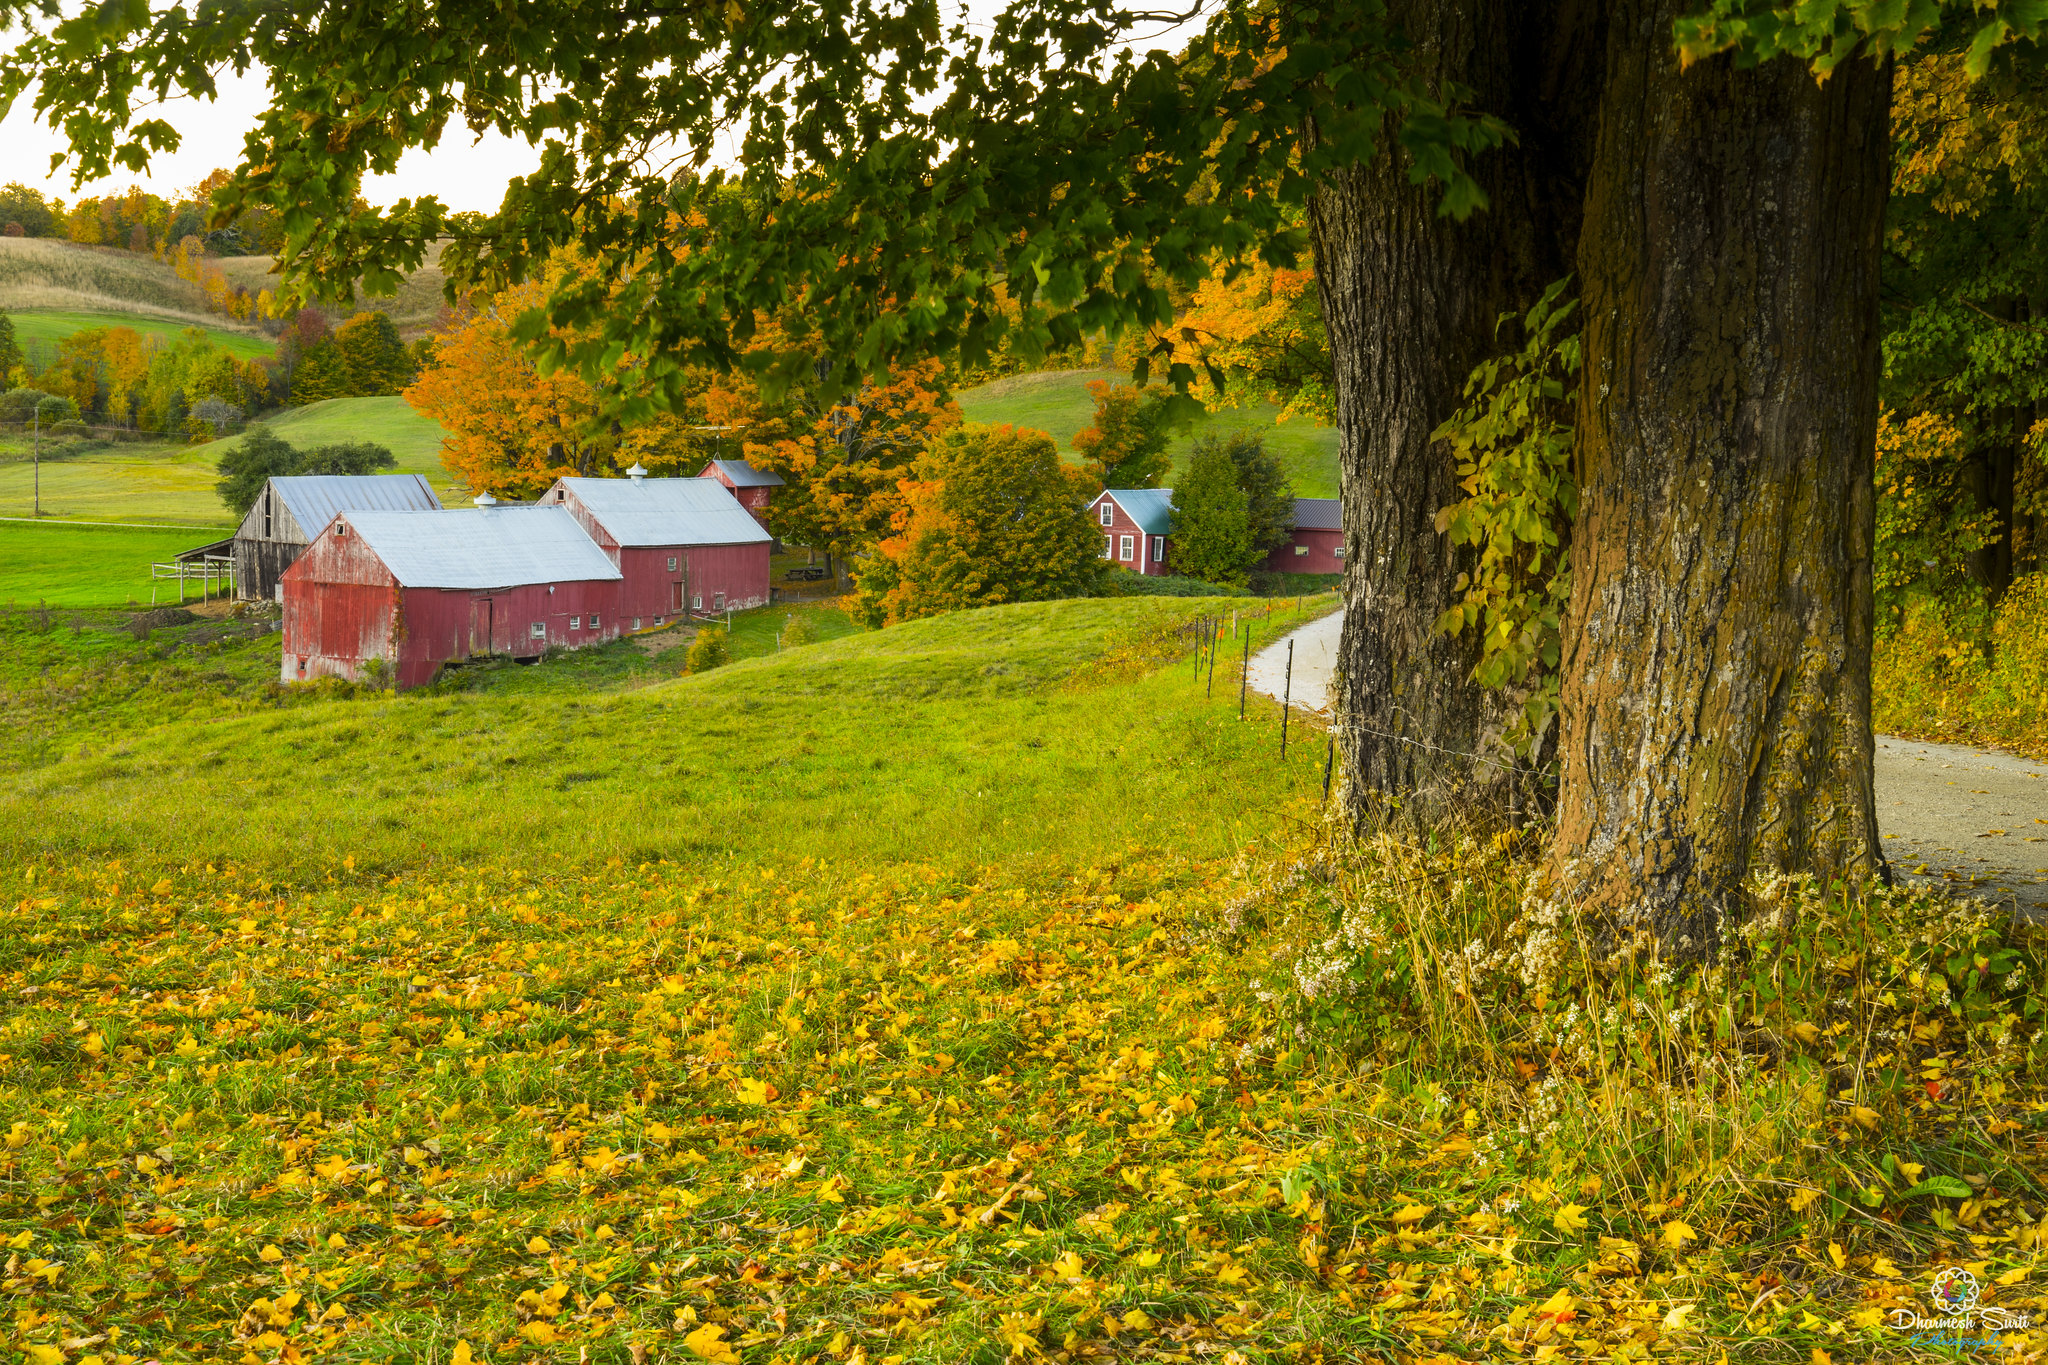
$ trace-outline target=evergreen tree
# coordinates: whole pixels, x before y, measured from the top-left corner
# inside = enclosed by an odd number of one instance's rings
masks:
[[[1277,458],[1265,448],[1261,434],[1241,429],[1226,437],[1206,436],[1199,438],[1194,449],[1199,453],[1208,447],[1220,447],[1235,469],[1238,485],[1246,493],[1248,522],[1254,555],[1260,559],[1290,541],[1294,523],[1294,496]]]
[[[1210,583],[1243,586],[1259,555],[1254,542],[1248,495],[1239,482],[1238,466],[1225,442],[1211,440],[1197,444],[1188,468],[1174,489],[1172,565],[1177,572]]]
[[[24,364],[25,356],[19,344],[11,318],[4,311],[0,311],[0,388],[8,383],[15,368]]]

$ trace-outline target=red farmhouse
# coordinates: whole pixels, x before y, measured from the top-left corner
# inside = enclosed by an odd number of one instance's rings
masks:
[[[395,686],[412,687],[429,681],[443,664],[482,654],[536,657],[549,647],[578,647],[615,638],[620,632],[621,573],[573,517],[559,507],[496,507],[486,495],[476,511],[349,511],[336,516],[282,576],[284,681],[302,681],[328,674],[357,680],[370,659],[386,660]]]
[[[629,631],[659,626],[689,610],[710,612],[766,605],[769,599],[771,537],[720,483],[707,479],[648,479],[636,464],[628,479],[562,478],[543,496],[542,505],[563,507],[584,528],[623,575],[622,618]]]
[[[1294,520],[1290,542],[1271,551],[1265,566],[1268,571],[1284,573],[1331,574],[1344,572],[1346,553],[1341,518],[1341,502],[1336,499],[1297,499],[1294,503]]]
[[[1103,557],[1135,572],[1155,576],[1169,573],[1173,490],[1169,489],[1141,489],[1133,490],[1104,490],[1088,507],[1105,541]]]
[[[784,486],[785,480],[771,471],[758,470],[745,460],[712,460],[698,477],[715,480],[731,492],[739,503],[758,520],[762,519],[771,499],[773,488]]]

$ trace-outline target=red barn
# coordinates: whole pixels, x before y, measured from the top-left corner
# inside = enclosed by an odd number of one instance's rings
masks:
[[[487,654],[532,658],[552,647],[574,648],[613,639],[621,632],[622,573],[568,512],[559,507],[497,507],[485,496],[476,511],[353,511],[337,514],[283,575],[283,680],[290,682],[330,675],[359,680],[370,660],[383,660],[395,687],[412,687],[429,681],[443,664]]]
[[[563,508],[583,527],[623,575],[621,617],[629,631],[660,626],[690,610],[709,612],[766,605],[769,601],[771,537],[722,484],[710,479],[649,479],[636,465],[627,479],[562,478],[544,495],[541,506]]]
[[[1270,552],[1265,567],[1268,571],[1284,573],[1329,574],[1344,572],[1346,553],[1341,518],[1341,502],[1337,499],[1312,499],[1296,498],[1294,504],[1294,522],[1290,541]]]
[[[1089,506],[1089,511],[1105,540],[1103,557],[1135,572],[1155,576],[1169,574],[1173,489],[1139,489],[1135,490],[1103,490]]]
[[[756,470],[747,460],[712,460],[700,474],[700,478],[713,479],[730,491],[738,502],[758,520],[762,519],[771,499],[773,488],[784,486],[786,481],[771,471]]]

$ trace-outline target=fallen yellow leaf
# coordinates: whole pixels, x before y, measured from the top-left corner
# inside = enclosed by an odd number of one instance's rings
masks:
[[[1393,1214],[1393,1221],[1397,1224],[1408,1225],[1417,1224],[1427,1218],[1434,1206],[1416,1204],[1401,1208]]]
[[[683,1345],[694,1356],[699,1359],[716,1362],[720,1365],[740,1365],[740,1357],[730,1344],[723,1342],[724,1329],[707,1323],[683,1337]]]
[[[1682,1220],[1675,1219],[1664,1226],[1660,1239],[1673,1250],[1680,1250],[1689,1242],[1698,1238],[1695,1230]]]
[[[1583,1232],[1587,1227],[1587,1222],[1584,1216],[1585,1207],[1574,1203],[1568,1203],[1561,1206],[1552,1216],[1553,1225],[1561,1232],[1571,1234]]]

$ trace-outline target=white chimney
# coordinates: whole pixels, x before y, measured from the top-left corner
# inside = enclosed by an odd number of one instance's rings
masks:
[[[648,472],[637,462],[626,471],[629,478],[636,482],[642,480]]]
[[[488,493],[484,492],[476,497],[473,501],[478,508],[487,510],[496,505],[498,500]]]

